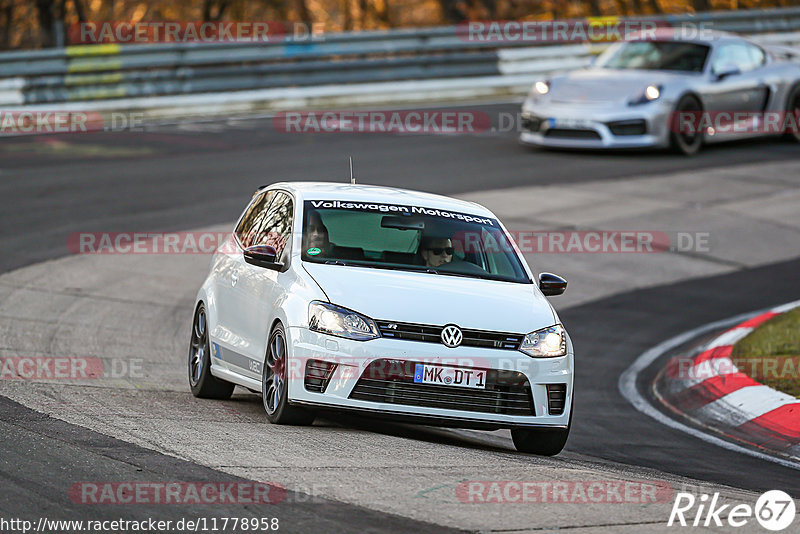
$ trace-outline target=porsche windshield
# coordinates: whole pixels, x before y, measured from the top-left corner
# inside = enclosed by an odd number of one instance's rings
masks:
[[[710,49],[707,45],[677,41],[630,41],[624,43],[620,43],[601,58],[597,65],[599,68],[654,70],[694,72],[702,72]]]
[[[445,210],[410,206],[329,200],[313,201],[304,202],[302,249],[302,260],[311,262],[413,271],[524,283],[531,282],[516,253],[496,219]]]

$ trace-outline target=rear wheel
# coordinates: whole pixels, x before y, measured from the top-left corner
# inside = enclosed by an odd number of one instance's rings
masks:
[[[567,441],[570,432],[572,416],[572,409],[571,407],[569,422],[566,429],[537,429],[517,428],[511,430],[512,438],[514,444],[517,451],[521,452],[546,456],[554,456],[562,451]]]
[[[669,120],[670,138],[670,145],[673,151],[689,156],[696,154],[700,149],[703,143],[704,136],[700,126],[701,120],[702,106],[696,97],[690,95],[686,95],[680,99],[672,115]],[[685,120],[687,116],[692,120]]]
[[[314,413],[295,406],[291,406],[288,402],[288,382],[287,378],[288,354],[285,333],[281,324],[277,324],[270,335],[265,361],[262,372],[262,394],[264,407],[270,422],[274,424],[301,425],[310,425],[316,417]]]
[[[786,115],[784,119],[786,127],[784,132],[786,137],[796,142],[800,142],[800,83],[791,89],[788,100],[787,98]]]
[[[204,304],[200,303],[197,307],[193,321],[188,363],[189,381],[191,390],[194,396],[201,398],[226,399],[230,398],[235,388],[234,384],[221,380],[213,376],[210,371],[210,355],[207,317]]]

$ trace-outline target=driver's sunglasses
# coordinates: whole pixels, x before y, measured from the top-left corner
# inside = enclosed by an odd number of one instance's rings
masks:
[[[453,255],[454,251],[454,247],[442,247],[438,248],[429,248],[425,249],[427,250],[438,256],[444,253],[449,256]]]

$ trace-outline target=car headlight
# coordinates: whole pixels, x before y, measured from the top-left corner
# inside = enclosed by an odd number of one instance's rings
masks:
[[[557,357],[566,355],[566,333],[564,329],[560,324],[535,331],[525,336],[519,350],[533,357]]]
[[[526,102],[538,102],[540,98],[546,95],[550,92],[550,81],[537,81],[532,87],[527,97]]]
[[[663,90],[662,86],[652,85],[648,85],[642,93],[642,94],[635,98],[629,101],[629,105],[638,105],[648,103],[659,99]]]
[[[374,321],[367,317],[348,309],[324,302],[315,301],[309,305],[309,326],[311,330],[336,336],[362,341],[373,339],[380,337],[380,333]]]

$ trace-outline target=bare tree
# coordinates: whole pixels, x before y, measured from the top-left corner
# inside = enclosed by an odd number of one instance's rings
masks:
[[[588,0],[588,2],[590,9],[591,15],[597,17],[602,16],[602,11],[599,4],[599,0]]]
[[[389,4],[388,0],[373,0],[372,9],[374,15],[377,20],[382,26],[387,27],[391,27],[393,26],[390,15]]]
[[[7,49],[11,47],[11,36],[14,13],[14,0],[3,0],[0,3],[0,18],[2,18],[2,32],[0,35],[0,48]]]
[[[353,29],[353,20],[350,3],[350,0],[341,0],[341,8],[343,12],[343,16],[344,18],[342,26],[344,31],[348,31]]]
[[[41,47],[51,47],[55,46],[54,24],[55,24],[55,0],[35,0],[37,12],[37,19],[39,27],[39,42]]]
[[[229,0],[203,0],[203,21],[217,22],[221,20],[227,7],[229,6]]]
[[[309,27],[311,26],[312,22],[312,18],[309,10],[307,4],[306,0],[295,0],[296,5],[301,22]]]
[[[651,9],[654,13],[659,14],[663,13],[663,11],[660,6],[658,2],[658,0],[649,0],[649,4]]]
[[[461,0],[440,0],[440,5],[442,13],[446,22],[453,23],[458,23],[468,19],[465,2]]]

